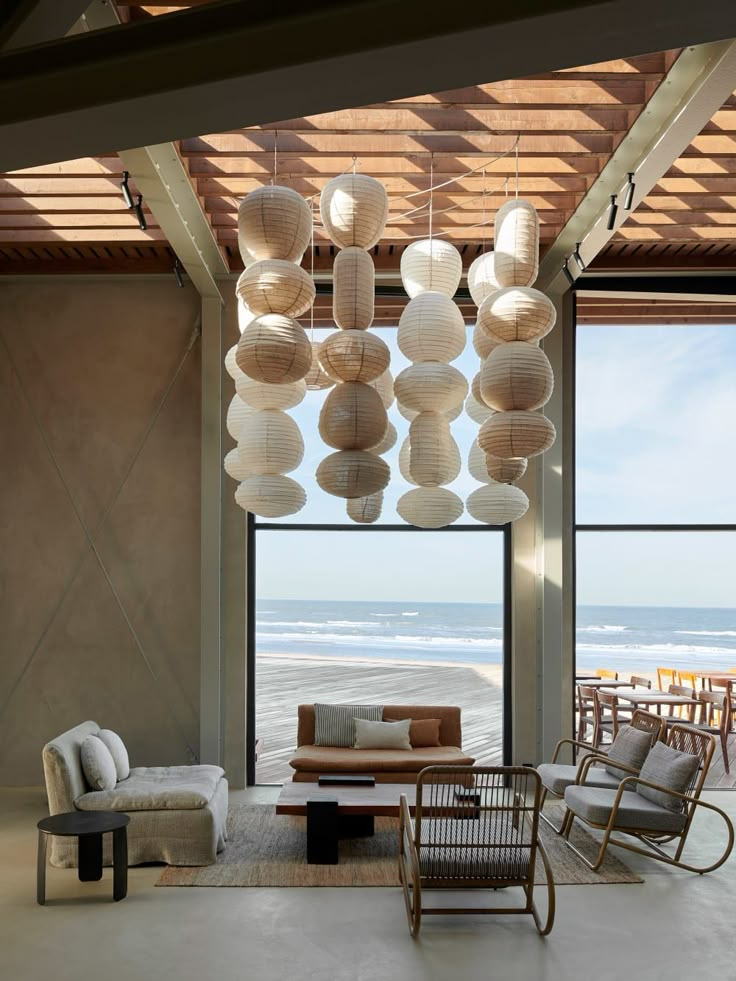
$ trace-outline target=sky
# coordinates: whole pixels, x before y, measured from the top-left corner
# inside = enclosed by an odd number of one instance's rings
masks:
[[[725,326],[582,327],[578,328],[577,393],[577,509],[579,523],[636,522],[736,522],[736,328]],[[258,539],[258,595],[264,598],[501,602],[501,536],[494,534],[369,534],[261,532]],[[588,534],[578,535],[577,597],[580,604],[736,607],[736,534]],[[313,477],[317,465],[331,450],[320,441],[316,423],[325,393],[308,393],[304,402],[291,412],[305,436],[306,453],[301,467],[291,475],[306,488],[308,500],[304,510],[283,522],[341,522],[345,518],[345,502],[322,493]],[[401,524],[394,507],[399,496],[411,487],[399,475],[397,453],[409,427],[393,405],[388,414],[400,434],[396,447],[384,457],[393,470],[381,521]],[[479,426],[463,413],[451,426],[465,462]],[[397,350],[395,328],[375,330],[391,348],[393,376],[409,363]],[[479,367],[468,330],[467,348],[454,363],[470,381]],[[480,485],[465,472],[449,487],[463,498]],[[460,523],[475,524],[466,514]],[[317,341],[327,332],[315,331]]]

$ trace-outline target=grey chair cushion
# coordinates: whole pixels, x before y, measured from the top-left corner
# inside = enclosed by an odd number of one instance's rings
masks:
[[[608,752],[608,759],[619,762],[635,769],[640,770],[652,746],[651,733],[628,726],[619,730]],[[622,779],[628,775],[625,770],[606,764],[605,770],[610,774]]]
[[[150,810],[188,810],[202,808],[209,804],[224,773],[222,768],[212,765],[196,765],[192,766],[151,767],[132,768],[128,779],[117,784],[114,789],[83,794],[74,803],[79,810],[111,810],[128,812]]]
[[[94,791],[109,791],[114,789],[117,782],[117,772],[113,758],[108,748],[97,735],[88,735],[82,742],[80,751],[82,767],[86,782]]]
[[[624,793],[618,809],[615,827],[623,829],[629,828],[654,832],[665,832],[676,833],[682,831],[685,823],[685,816],[655,803],[639,794]],[[600,826],[607,826],[617,791],[584,786],[571,786],[565,791],[564,798],[565,803],[575,815],[592,824]]]
[[[354,747],[355,741],[355,718],[364,719],[377,722],[383,719],[383,705],[359,705],[315,703],[315,745],[348,748]]]
[[[128,778],[130,774],[129,756],[126,748],[120,736],[112,730],[106,729],[101,729],[97,734],[99,739],[106,745],[114,761],[118,780],[124,780]]]
[[[662,743],[657,743],[650,751],[641,769],[640,775],[642,779],[680,793],[686,793],[689,786],[699,767],[699,759],[695,754],[684,753]],[[683,802],[667,793],[645,786],[637,785],[637,794],[674,812],[680,813],[683,808]]]
[[[577,776],[578,765],[544,763],[538,766],[537,771],[544,787],[561,798],[568,787],[574,784]],[[616,777],[607,772],[606,768],[598,766],[592,766],[588,772],[585,786],[591,786],[617,789],[620,782],[621,777]]]

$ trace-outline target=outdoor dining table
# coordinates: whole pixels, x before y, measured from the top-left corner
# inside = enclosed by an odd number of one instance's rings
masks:
[[[598,688],[602,692],[615,696],[620,700],[630,702],[633,706],[646,705],[685,706],[700,705],[700,702],[696,699],[654,689],[636,688],[627,690],[616,689],[609,686]]]
[[[576,678],[576,683],[581,684],[586,687],[597,688],[600,690],[606,688],[616,689],[625,688],[633,689],[635,687],[630,681],[604,679],[597,676],[594,678],[590,678],[583,681]]]

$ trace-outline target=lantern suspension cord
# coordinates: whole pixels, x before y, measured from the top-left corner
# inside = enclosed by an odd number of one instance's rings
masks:
[[[429,235],[430,263],[429,268],[430,272],[429,285],[430,290],[432,290],[433,282],[433,269],[434,265],[433,258],[432,231],[433,233],[433,186],[433,176],[434,162],[432,153],[430,160],[430,187],[429,210]]]
[[[517,137],[515,145],[515,198],[518,199],[519,193],[519,148],[520,134],[517,134]]]
[[[314,214],[315,208],[316,194],[311,199],[312,213],[311,246],[311,266],[310,273],[313,283],[314,281],[315,251],[315,219]],[[310,308],[310,340],[313,348],[314,344],[314,301]]]
[[[486,171],[484,167],[483,172],[483,176],[484,184],[482,192],[481,215],[484,223],[486,219],[486,187],[485,183],[486,179]],[[485,251],[486,241],[485,231],[484,230],[481,240],[481,251]]]
[[[425,217],[428,213],[429,204],[427,203],[393,218],[386,223],[389,224],[403,220],[413,215],[417,217]],[[485,193],[491,193],[504,187],[508,195],[508,176],[494,186],[490,187],[484,187],[482,193],[474,196],[465,202],[466,205],[482,198]],[[447,208],[433,211],[435,215],[442,215],[462,208],[463,204],[455,204]],[[424,214],[417,214],[424,211]]]
[[[436,185],[426,189],[422,189],[404,196],[407,199],[432,192],[443,188],[468,177],[487,167],[489,164],[505,158],[517,148],[519,142],[520,134],[517,134],[514,145],[504,152],[491,157],[476,167]]]
[[[277,164],[278,142],[278,132],[276,129],[274,132],[273,157],[273,172],[271,180],[271,185],[275,184],[277,173]]]

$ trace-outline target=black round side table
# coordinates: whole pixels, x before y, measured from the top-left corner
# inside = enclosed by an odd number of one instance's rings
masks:
[[[38,822],[37,899],[39,905],[45,905],[45,891],[47,835],[78,837],[78,876],[80,881],[98,881],[102,878],[103,858],[103,834],[113,832],[113,899],[117,902],[127,896],[127,826],[130,820],[128,814],[109,811],[75,811],[47,817]]]

